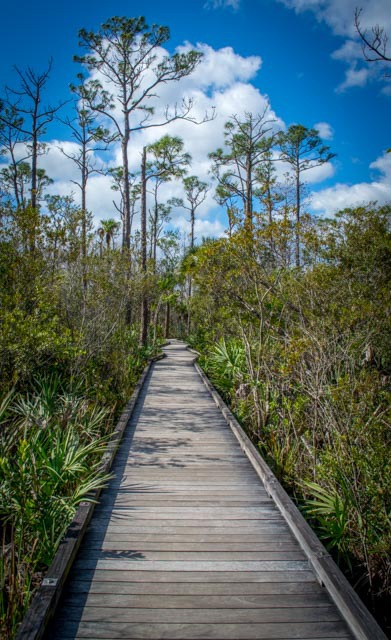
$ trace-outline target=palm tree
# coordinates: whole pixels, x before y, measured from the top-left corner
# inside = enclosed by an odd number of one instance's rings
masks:
[[[101,239],[101,243],[103,242],[103,238],[105,237],[107,250],[110,250],[110,245],[112,242],[112,248],[114,248],[114,234],[118,231],[120,227],[120,223],[111,218],[107,220],[101,220],[101,227],[96,231]]]

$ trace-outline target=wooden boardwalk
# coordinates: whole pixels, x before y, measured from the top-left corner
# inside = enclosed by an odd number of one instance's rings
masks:
[[[192,364],[194,357],[182,343],[174,341],[165,350],[167,357],[153,365],[142,391],[114,463],[115,478],[103,493],[72,569],[69,581],[52,625],[46,637],[55,640],[80,638],[99,639],[258,639],[353,639],[339,612],[317,581],[304,554],[237,441]]]

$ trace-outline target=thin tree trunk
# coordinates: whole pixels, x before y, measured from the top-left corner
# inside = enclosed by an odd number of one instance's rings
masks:
[[[35,250],[36,231],[37,199],[37,166],[38,142],[37,133],[35,127],[35,117],[34,120],[32,142],[32,152],[31,175],[31,214],[30,219],[29,240],[30,250],[33,254]]]
[[[165,323],[165,338],[167,339],[169,338],[170,330],[170,303],[168,300],[166,304]]]
[[[251,155],[248,153],[246,163],[246,197],[245,220],[245,224],[247,228],[251,231],[253,222],[252,217],[253,213],[252,208],[252,166]]]
[[[121,141],[123,176],[123,190],[122,194],[123,216],[123,244],[122,248],[123,252],[127,253],[129,262],[128,267],[129,279],[130,281],[132,266],[132,258],[130,250],[131,220],[131,208],[130,191],[129,174],[128,151],[128,145],[130,137],[130,131],[129,114],[127,111],[124,115],[124,134]],[[130,297],[128,296],[125,307],[125,321],[128,326],[131,324],[132,318],[132,307]],[[126,86],[123,87],[124,95],[124,104],[126,101]]]
[[[128,151],[128,145],[130,137],[130,127],[128,114],[127,113],[124,122],[124,134],[121,141],[122,158],[123,168],[123,201],[124,223],[124,227],[125,243],[126,249],[130,250],[130,193],[129,174]]]
[[[148,301],[146,288],[147,264],[147,226],[146,203],[146,146],[143,150],[141,170],[141,263],[142,281],[141,318],[140,343],[142,346],[146,346],[147,342],[148,322]]]
[[[87,288],[87,225],[86,198],[87,176],[87,166],[86,149],[83,144],[82,163],[81,201],[82,213],[82,272],[83,286],[85,292]]]
[[[295,245],[295,259],[296,267],[300,269],[300,209],[301,205],[300,196],[300,173],[297,167],[296,174],[296,222]]]
[[[192,280],[189,274],[188,290],[188,294],[187,317],[187,332],[189,336],[191,327],[191,320],[190,305],[192,293]],[[194,238],[195,216],[195,210],[193,206],[190,211],[191,217],[191,224],[190,245],[190,249],[193,250],[194,246]]]
[[[272,227],[273,221],[273,209],[272,196],[270,186],[270,174],[267,179],[267,204],[268,222],[270,230],[270,248],[273,259],[275,255],[275,251],[273,233]]]
[[[153,339],[154,343],[156,343],[157,337],[157,333],[159,314],[161,309],[163,293],[159,298],[157,306],[154,314],[153,325]]]
[[[11,146],[10,153],[11,158],[12,176],[12,180],[15,198],[17,209],[21,209],[21,207],[23,200],[20,196],[20,192],[18,183],[17,170],[17,164],[15,159],[14,152],[13,148]],[[25,207],[23,202],[23,204],[23,210]]]
[[[158,188],[156,182],[155,186],[154,199],[155,199],[154,206],[154,217],[151,242],[152,244],[152,252],[153,270],[155,274],[156,268],[157,246],[157,236],[158,218],[159,214],[158,203]]]
[[[33,130],[32,141],[32,148],[31,171],[31,207],[36,210],[37,202],[37,163],[38,147],[37,132]]]

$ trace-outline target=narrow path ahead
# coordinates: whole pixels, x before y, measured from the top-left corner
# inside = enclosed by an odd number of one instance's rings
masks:
[[[303,553],[277,508],[269,498],[261,482],[192,365],[194,357],[181,342],[173,341],[165,350],[167,357],[154,364],[140,396],[114,464],[115,477],[103,494],[72,570],[70,580],[48,637],[57,640],[80,638],[101,639],[265,639],[318,639],[353,638],[337,609],[316,580]]]

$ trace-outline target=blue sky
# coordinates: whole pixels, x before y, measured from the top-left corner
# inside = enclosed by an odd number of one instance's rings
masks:
[[[391,146],[391,81],[385,77],[381,65],[364,63],[353,25],[354,11],[360,0],[206,0],[168,1],[113,0],[109,3],[98,0],[60,1],[37,0],[33,3],[21,0],[4,8],[0,28],[0,39],[3,53],[0,64],[1,84],[17,85],[13,65],[23,68],[29,65],[38,70],[45,69],[49,56],[54,59],[47,100],[50,104],[68,98],[68,88],[79,68],[72,60],[73,54],[78,53],[77,32],[81,26],[95,31],[103,21],[112,15],[145,16],[148,22],[169,25],[172,37],[167,47],[171,52],[188,42],[207,53],[208,65],[200,72],[209,73],[212,68],[219,78],[209,84],[199,75],[191,87],[195,92],[197,81],[203,92],[200,107],[210,106],[217,97],[221,113],[213,128],[216,135],[229,115],[237,112],[241,105],[244,110],[260,109],[268,100],[272,111],[285,127],[297,122],[310,127],[318,124],[326,142],[337,155],[332,165],[311,178],[312,209],[319,214],[332,214],[333,207],[359,203],[367,199],[391,200],[391,155],[384,152]],[[362,15],[363,26],[379,23],[391,32],[391,0],[361,0],[365,8]],[[205,153],[209,149],[200,145],[201,127],[192,129],[172,129],[173,133],[185,134],[191,152],[196,159],[196,168],[207,173]],[[210,196],[198,232],[219,233],[225,225]],[[56,185],[63,194],[67,191],[67,166],[61,176],[61,163],[53,149],[42,162],[49,174],[54,176]],[[53,124],[47,133],[47,141],[55,146],[67,142],[67,132],[59,125]],[[94,199],[104,204],[105,210],[97,210],[95,215],[114,215],[108,210],[112,197]],[[108,181],[95,182],[95,193],[109,189]],[[135,145],[135,163],[141,139]],[[210,137],[212,129],[204,129],[204,135]],[[179,226],[186,227],[178,213]],[[115,151],[111,163],[115,164]]]

